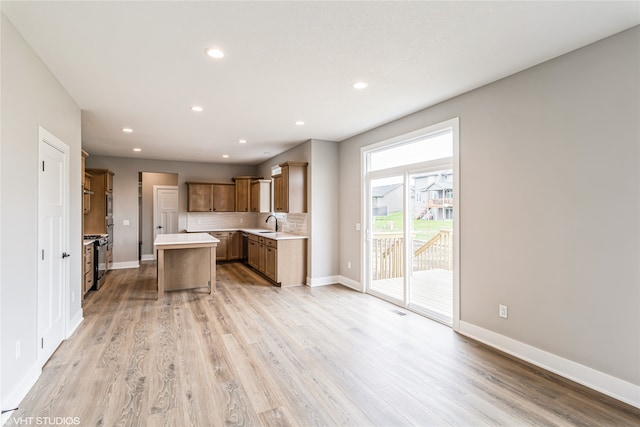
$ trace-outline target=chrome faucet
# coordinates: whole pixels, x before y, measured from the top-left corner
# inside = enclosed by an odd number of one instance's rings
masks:
[[[271,214],[266,218],[265,223],[268,223],[269,219],[273,217],[275,220],[275,232],[278,232],[278,224],[277,217],[275,215]]]

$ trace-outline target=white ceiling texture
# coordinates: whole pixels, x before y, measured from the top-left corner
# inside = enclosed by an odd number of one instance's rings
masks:
[[[639,1],[567,2],[333,2],[93,1],[50,2],[2,1],[1,9],[82,109],[82,146],[93,155],[100,155],[255,165],[310,138],[339,141],[555,57],[631,27],[640,23]],[[208,47],[221,48],[226,57],[214,60],[204,54]],[[362,91],[351,87],[358,80],[370,85]],[[190,111],[195,104],[204,108],[200,113]],[[124,126],[133,129],[133,133],[122,133]]]

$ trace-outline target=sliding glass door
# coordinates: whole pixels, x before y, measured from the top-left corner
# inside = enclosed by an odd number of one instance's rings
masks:
[[[457,213],[457,201],[454,167],[454,137],[452,128],[445,128],[424,136],[407,141],[385,145],[363,152],[366,167],[365,184],[366,200],[366,229],[365,256],[367,292],[403,307],[420,313],[448,325],[452,325],[454,313],[454,302],[455,220]]]
[[[384,178],[372,179],[370,183],[370,192],[371,228],[372,232],[371,245],[371,290],[385,296],[397,303],[403,303],[405,299],[405,288],[404,284],[405,274],[404,219],[405,215],[404,202],[404,176],[397,175]]]

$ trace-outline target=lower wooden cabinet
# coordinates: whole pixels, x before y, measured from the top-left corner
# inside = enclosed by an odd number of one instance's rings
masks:
[[[210,232],[209,234],[221,241],[217,244],[216,253],[216,261],[233,261],[242,259],[242,233],[239,231],[226,232],[228,231],[222,231],[218,232]]]
[[[216,248],[216,261],[224,261],[228,260],[228,232],[210,232],[209,234],[214,237],[218,239],[219,241]]]
[[[262,274],[278,286],[293,286],[306,284],[306,258],[307,243],[306,239],[294,239],[276,240],[254,235],[249,235],[248,248],[248,264],[253,268]]]
[[[94,285],[94,246],[91,242],[91,244],[84,245],[83,267],[83,295],[87,293]]]
[[[228,256],[228,260],[233,261],[242,259],[242,232],[238,231],[233,232],[229,232],[228,241],[228,250],[227,254]]]

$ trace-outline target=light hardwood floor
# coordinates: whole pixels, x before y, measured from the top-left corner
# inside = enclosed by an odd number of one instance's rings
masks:
[[[353,426],[530,425],[639,426],[640,411],[519,361],[458,335],[445,326],[396,307],[374,297],[336,285],[317,288],[297,287],[283,289],[274,287],[239,263],[218,265],[217,291],[210,295],[205,290],[168,292],[162,300],[156,301],[155,264],[145,264],[139,269],[110,271],[104,288],[87,296],[84,322],[70,339],[64,342],[46,365],[41,377],[12,417],[79,417],[82,426],[307,426],[333,425]]]

